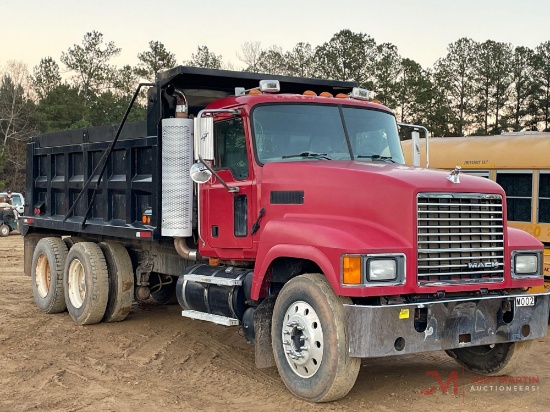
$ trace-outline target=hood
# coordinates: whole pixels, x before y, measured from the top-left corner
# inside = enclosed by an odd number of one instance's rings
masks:
[[[416,238],[416,197],[418,193],[483,193],[504,195],[502,188],[492,180],[460,173],[460,183],[452,183],[447,178],[449,171],[435,170],[381,162],[311,160],[307,161],[271,163],[264,164],[260,182],[263,202],[260,206],[272,211],[269,215],[282,217],[286,214],[309,216],[331,216],[335,218],[351,218],[377,225],[394,234],[399,234],[403,241],[408,244]],[[281,201],[273,202],[272,192],[282,192]],[[300,203],[301,195],[303,191],[303,199]]]

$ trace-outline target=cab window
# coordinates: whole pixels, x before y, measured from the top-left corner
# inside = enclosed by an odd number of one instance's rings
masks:
[[[215,150],[215,168],[220,169],[229,169],[236,180],[245,180],[248,176],[248,171],[249,167],[243,123],[242,118],[233,118],[215,123],[214,128]]]

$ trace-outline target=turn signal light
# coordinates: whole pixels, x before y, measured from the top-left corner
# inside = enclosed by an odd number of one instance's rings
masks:
[[[343,261],[343,284],[361,284],[362,277],[361,274],[361,256],[344,256]]]

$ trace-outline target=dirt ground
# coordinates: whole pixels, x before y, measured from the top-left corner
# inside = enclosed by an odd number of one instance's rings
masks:
[[[418,355],[364,360],[356,385],[345,399],[333,403],[313,405],[293,397],[279,378],[275,368],[257,370],[253,362],[253,347],[247,344],[237,328],[228,328],[181,317],[179,306],[135,305],[125,322],[81,327],[74,324],[67,313],[52,315],[43,314],[35,307],[29,278],[23,274],[23,242],[19,234],[13,233],[8,237],[0,238],[1,281],[4,286],[0,295],[0,411],[175,411],[286,411],[290,410],[347,411],[455,411],[550,410],[550,338],[534,341],[532,354],[513,384],[490,381],[480,382],[478,377],[465,373],[444,353],[430,353]]]

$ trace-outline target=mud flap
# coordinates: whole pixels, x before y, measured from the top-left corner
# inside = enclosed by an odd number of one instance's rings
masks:
[[[33,256],[37,243],[44,237],[48,236],[44,234],[31,233],[26,235],[23,239],[24,243],[24,272],[27,276],[31,277],[32,263]]]
[[[271,295],[262,301],[255,311],[254,316],[255,346],[255,364],[257,368],[266,368],[275,366],[275,362],[273,354],[271,335],[272,318],[273,310],[276,299],[276,295]]]

